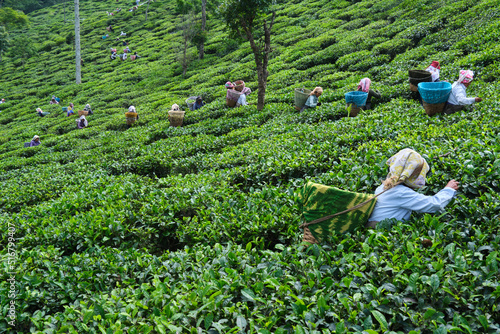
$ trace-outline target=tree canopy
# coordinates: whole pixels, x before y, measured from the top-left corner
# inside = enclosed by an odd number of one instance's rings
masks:
[[[29,23],[28,17],[23,13],[17,10],[7,7],[2,7],[0,10],[0,25],[5,27],[8,30],[26,25]]]

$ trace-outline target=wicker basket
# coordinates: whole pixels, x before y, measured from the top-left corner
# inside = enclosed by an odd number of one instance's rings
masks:
[[[443,103],[447,101],[452,89],[452,85],[448,82],[423,82],[418,84],[418,89],[423,101],[427,102],[429,104],[436,104]]]
[[[192,96],[188,97],[185,101],[190,111],[193,107],[195,102],[196,102],[197,96]]]
[[[310,90],[303,88],[296,88],[294,91],[294,101],[295,107],[298,111],[299,110],[304,106],[309,96],[310,96],[311,90]]]
[[[138,114],[135,112],[127,112],[125,113],[127,125],[132,125],[137,119]]]
[[[78,113],[79,116],[83,116],[82,115],[86,116],[88,115],[88,111],[84,110],[79,110]]]
[[[168,113],[169,117],[170,125],[174,127],[178,127],[182,126],[184,117],[185,111],[176,111],[170,110]]]
[[[245,86],[245,84],[243,80],[238,80],[234,82],[235,85],[234,89],[240,92],[242,91]]]
[[[350,103],[346,105],[346,109],[348,112],[349,117],[356,117],[359,113],[361,108],[356,106],[355,104],[351,103]]]
[[[417,85],[421,82],[430,82],[432,81],[432,77],[431,73],[424,70],[409,70],[409,82],[414,85],[419,86]]]
[[[231,89],[227,91],[227,93],[226,97],[230,100],[234,101],[234,105],[233,106],[235,105],[242,93],[233,89]]]
[[[227,106],[231,107],[235,107],[236,105],[236,101],[235,101],[231,99],[226,98],[226,102]]]
[[[307,242],[313,244],[318,244],[318,242],[315,238],[310,231],[308,227],[305,227],[304,229],[303,242]]]
[[[430,116],[432,116],[436,114],[441,113],[444,109],[446,103],[444,103],[430,104],[424,101],[423,102],[423,106],[427,115]]]

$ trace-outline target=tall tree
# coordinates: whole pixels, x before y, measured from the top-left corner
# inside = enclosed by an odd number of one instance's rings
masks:
[[[253,52],[257,69],[258,81],[258,100],[257,109],[262,110],[265,103],[265,93],[269,72],[267,71],[269,56],[271,49],[271,32],[276,14],[272,7],[274,0],[225,0],[219,7],[219,12],[223,18],[229,30],[238,33],[249,41],[251,48]]]
[[[74,2],[75,6],[75,48],[76,76],[76,82],[77,84],[81,84],[81,59],[80,38],[80,26],[79,5],[79,0],[75,0]]]
[[[206,32],[206,9],[207,1],[205,0],[201,0],[202,5],[201,10],[202,11],[201,16],[201,37],[199,47],[199,58],[200,60],[204,58],[204,46],[206,35],[205,30]]]

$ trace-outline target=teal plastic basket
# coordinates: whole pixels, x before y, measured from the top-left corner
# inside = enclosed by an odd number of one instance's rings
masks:
[[[436,104],[443,103],[447,101],[452,89],[452,85],[448,82],[422,82],[418,84],[418,90],[422,98],[422,100],[429,104]]]
[[[357,107],[361,107],[366,105],[366,101],[368,96],[368,93],[360,91],[353,91],[345,94],[345,98],[348,105],[351,103],[357,106]]]

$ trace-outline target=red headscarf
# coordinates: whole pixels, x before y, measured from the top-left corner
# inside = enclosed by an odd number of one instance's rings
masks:
[[[440,69],[440,65],[438,61],[432,61],[430,65],[431,66],[432,66],[437,69]]]

